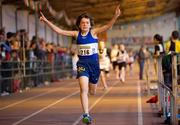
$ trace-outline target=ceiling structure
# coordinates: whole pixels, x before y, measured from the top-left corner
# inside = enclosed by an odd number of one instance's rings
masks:
[[[94,18],[95,24],[104,24],[106,23],[112,18],[115,11],[116,6],[120,3],[121,15],[116,22],[116,24],[120,24],[129,23],[140,20],[148,19],[152,18],[174,11],[178,14],[180,11],[180,0],[33,0],[36,2],[43,2],[42,11],[47,18],[55,23],[64,27],[70,28],[71,26],[67,25],[67,23],[64,18],[58,19],[50,13],[50,10],[45,6],[44,2],[48,2],[48,5],[51,6],[51,10],[56,11],[56,13],[59,13],[63,11],[65,12],[67,17],[71,20],[72,19],[76,19],[76,17],[82,13],[86,12],[90,14]],[[25,5],[23,0],[3,0],[2,4],[15,4],[23,9]]]
[[[168,12],[177,10],[180,6],[180,0],[67,0],[63,2],[65,0],[49,0],[49,2],[53,8],[57,11],[65,10],[68,16],[71,17],[75,18],[79,15],[84,12],[87,12],[91,14],[94,18],[96,24],[103,24],[110,20],[112,17],[115,11],[116,6],[120,3],[120,8],[122,12],[122,14],[119,18],[116,23],[119,24],[124,23],[128,23],[134,21],[150,18],[156,17]]]

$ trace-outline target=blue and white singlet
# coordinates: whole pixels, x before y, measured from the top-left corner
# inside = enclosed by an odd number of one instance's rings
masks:
[[[89,31],[87,35],[86,36],[82,36],[82,35],[79,31],[78,35],[77,40],[78,56],[80,60],[84,60],[88,61],[86,60],[93,61],[98,61],[98,40],[97,38],[93,38],[93,37],[90,31]]]
[[[82,36],[80,32],[78,35],[77,40],[78,53],[79,61],[77,63],[77,78],[81,77],[82,76],[87,76],[89,78],[89,82],[94,84],[98,83],[98,81],[100,73],[99,63],[98,56],[98,39],[92,37],[91,32],[87,32],[89,33],[85,36]]]

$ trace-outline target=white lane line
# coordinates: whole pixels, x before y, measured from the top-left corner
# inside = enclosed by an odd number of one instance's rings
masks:
[[[46,92],[32,97],[22,100],[12,104],[8,105],[4,107],[0,108],[0,111],[14,106],[27,101],[34,99],[38,97],[40,97],[47,94],[57,91],[57,89],[55,90]]]
[[[17,125],[30,118],[45,110],[57,104],[58,103],[63,101],[71,97],[72,96],[77,94],[78,93],[80,92],[78,91],[77,91],[73,93],[64,97],[64,98],[58,100],[53,103],[52,103],[45,107],[31,114],[16,122],[11,125]]]
[[[1,111],[14,106],[22,103],[36,98],[43,96],[48,94],[59,90],[59,89],[60,88],[56,89],[42,93],[38,95],[24,99],[20,101],[13,103],[4,107],[1,107],[0,110]],[[72,84],[68,84],[68,86],[70,85]],[[66,84],[66,86],[67,86],[67,85]],[[65,86],[64,85],[64,87],[65,87]]]
[[[138,100],[138,125],[143,125],[143,120],[142,109],[142,105],[141,94],[141,90],[140,81],[137,82],[137,86]]]
[[[97,103],[99,103],[106,94],[109,93],[109,92],[113,87],[115,85],[118,83],[119,83],[119,81],[113,84],[113,86],[108,89],[108,90],[103,93],[103,95],[98,98],[95,102],[96,103],[94,103],[90,106],[89,111],[93,110],[91,109],[94,108]],[[81,121],[82,117],[82,114],[81,116],[71,125],[76,125]]]

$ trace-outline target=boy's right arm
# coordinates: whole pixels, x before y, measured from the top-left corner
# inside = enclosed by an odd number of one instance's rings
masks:
[[[44,22],[46,24],[53,30],[59,34],[61,35],[70,36],[77,37],[78,33],[78,31],[72,31],[64,30],[58,27],[51,22],[44,16],[42,12],[40,12],[41,16],[40,15],[40,20]]]

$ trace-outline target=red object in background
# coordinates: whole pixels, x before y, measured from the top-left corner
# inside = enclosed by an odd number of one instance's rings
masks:
[[[145,102],[147,103],[157,103],[158,101],[158,96],[156,95],[150,98],[150,99]]]
[[[11,57],[10,53],[6,53],[6,58],[5,56],[6,61],[8,61],[12,58]]]
[[[20,80],[16,79],[14,79],[13,82],[13,92],[18,92],[20,89]]]

